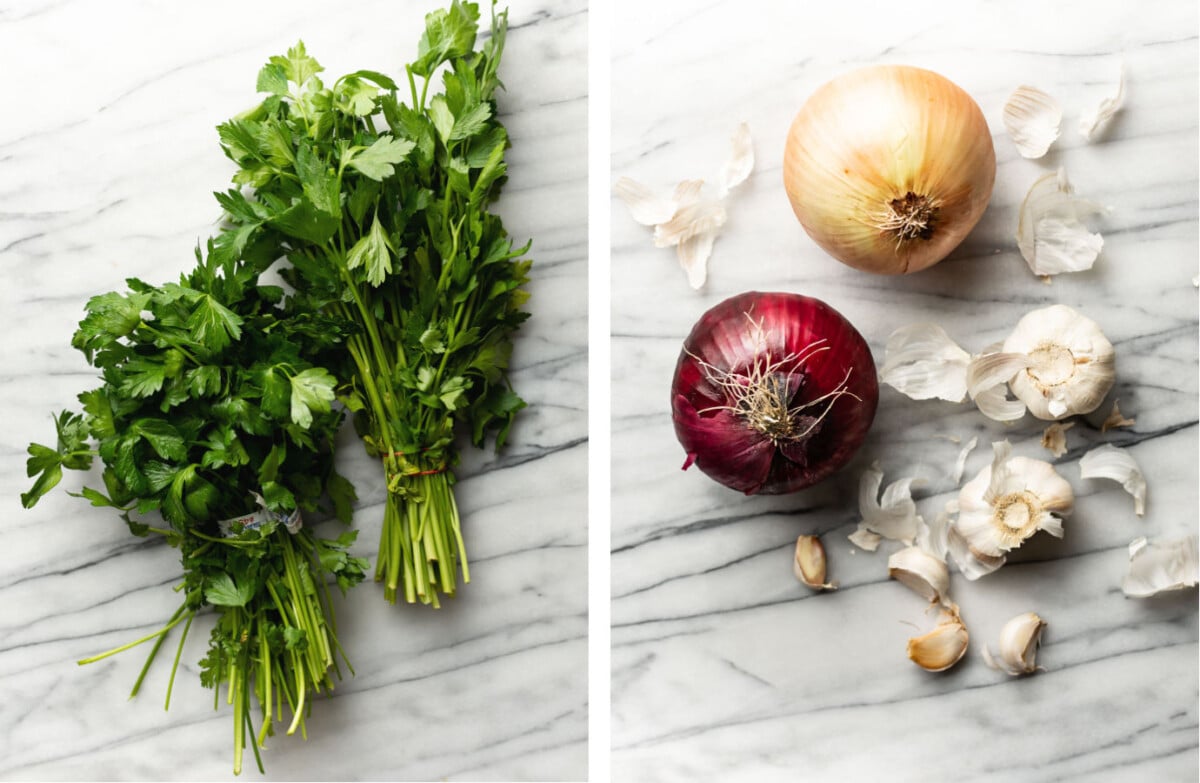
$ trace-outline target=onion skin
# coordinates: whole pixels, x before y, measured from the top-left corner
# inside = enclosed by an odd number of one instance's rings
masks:
[[[980,219],[991,197],[996,168],[994,148],[986,121],[976,102],[956,84],[933,72],[909,66],[883,65],[859,69],[835,78],[818,89],[801,108],[789,131],[784,154],[784,184],[795,213],[808,235],[833,257],[857,269],[885,275],[917,272],[939,262],[958,246]],[[882,228],[883,218],[897,211],[911,211],[905,204],[910,194],[934,210],[925,230]]]
[[[824,480],[848,462],[865,440],[877,407],[878,389],[874,360],[863,337],[843,316],[820,300],[795,294],[747,292],[721,302],[702,315],[685,341],[674,373],[672,404],[676,435],[687,454],[685,469],[693,464],[717,482],[747,494],[781,494],[797,491]],[[817,351],[800,361],[788,361],[774,377],[788,377],[792,406],[797,406],[840,388],[844,381],[847,394],[814,406],[809,412],[817,416],[828,409],[812,436],[802,441],[776,441],[759,431],[744,414],[738,413],[727,390],[711,380],[714,374],[743,376],[757,363],[784,359],[823,339],[828,350]],[[763,324],[757,333],[753,321]]]

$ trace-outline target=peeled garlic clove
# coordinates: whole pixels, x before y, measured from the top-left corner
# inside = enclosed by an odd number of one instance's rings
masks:
[[[1103,245],[1103,238],[1098,234],[1089,232],[1081,221],[1090,216],[1105,213],[1103,205],[1075,196],[1064,169],[1060,167],[1058,171],[1040,177],[1030,188],[1020,208],[1017,234],[1018,248],[1034,274],[1041,276],[1091,269]]]
[[[1147,486],[1144,476],[1137,463],[1129,452],[1109,444],[1105,444],[1090,451],[1081,459],[1079,465],[1082,478],[1107,478],[1121,483],[1124,489],[1133,496],[1136,516],[1144,516]]]
[[[1036,614],[1029,612],[1013,618],[1006,623],[1001,632],[999,646],[999,657],[994,657],[988,648],[984,647],[984,657],[989,666],[1014,676],[1032,673],[1037,670],[1036,657],[1042,632],[1046,625],[1045,621]]]
[[[827,560],[824,548],[817,536],[802,535],[797,538],[793,565],[796,578],[805,585],[815,590],[829,590],[836,589],[836,583],[826,583]]]
[[[932,603],[941,602],[948,593],[949,583],[949,573],[945,562],[915,546],[911,546],[895,553],[889,557],[888,563],[889,575]]]
[[[1071,415],[1090,413],[1098,407],[1111,388],[1115,379],[1113,347],[1095,322],[1064,305],[1055,305],[1027,313],[1003,344],[1003,353],[1022,354],[1028,358],[1028,366],[1016,373],[1008,382],[1013,394],[1021,400],[1035,417],[1044,420],[1060,420]]]
[[[1095,108],[1083,114],[1080,119],[1079,130],[1086,140],[1092,141],[1099,131],[1123,105],[1125,86],[1125,67],[1122,61],[1116,92],[1112,97],[1103,98]]]
[[[924,635],[912,638],[907,643],[907,653],[912,661],[927,671],[938,672],[948,669],[962,659],[968,648],[969,634],[955,611],[944,615],[941,623],[932,631]]]
[[[1059,136],[1062,117],[1062,108],[1054,98],[1038,88],[1022,85],[1011,94],[1003,109],[1003,122],[1019,153],[1025,158],[1034,159],[1042,157]]]
[[[1130,562],[1128,572],[1123,581],[1122,589],[1127,596],[1141,598],[1149,597],[1165,591],[1179,590],[1195,586],[1200,582],[1200,554],[1198,550],[1198,536],[1191,535],[1178,540],[1148,542],[1145,537],[1135,539],[1129,546]]]

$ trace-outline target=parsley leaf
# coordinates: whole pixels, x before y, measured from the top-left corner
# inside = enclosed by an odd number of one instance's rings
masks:
[[[331,410],[331,403],[335,397],[334,388],[337,381],[325,368],[309,368],[291,378],[291,420],[305,430],[311,426],[313,419],[312,412],[327,413]]]
[[[394,174],[394,165],[399,163],[416,147],[413,141],[385,135],[380,137],[367,148],[356,153],[350,159],[348,165],[371,179],[379,181]]]

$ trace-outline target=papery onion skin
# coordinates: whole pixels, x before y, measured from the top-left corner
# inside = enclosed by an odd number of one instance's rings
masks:
[[[676,435],[687,453],[686,468],[693,464],[717,482],[747,494],[781,494],[800,490],[825,479],[847,463],[865,440],[877,407],[878,387],[873,357],[863,337],[841,314],[820,300],[795,294],[747,292],[721,302],[702,315],[685,341],[673,376],[672,403]],[[711,379],[715,376],[734,378],[749,374],[752,366],[799,354],[813,345],[827,350],[810,350],[806,359],[786,361],[772,377],[787,377],[792,408],[844,387],[845,393],[807,409],[804,413],[824,417],[805,440],[771,440],[737,410],[728,392]]]
[[[897,274],[916,272],[940,261],[958,246],[980,219],[991,197],[996,168],[994,148],[986,121],[976,102],[953,82],[933,72],[909,66],[883,65],[859,69],[835,78],[818,89],[803,106],[789,130],[784,159],[784,183],[794,211],[806,232],[828,253],[849,266],[874,273]],[[916,220],[899,229],[887,219],[900,213]]]

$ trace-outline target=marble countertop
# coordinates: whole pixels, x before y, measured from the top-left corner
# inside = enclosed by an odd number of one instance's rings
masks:
[[[736,123],[749,122],[759,165],[728,203],[729,220],[715,246],[707,288],[691,292],[671,250],[659,250],[616,198],[612,203],[612,617],[613,779],[667,781],[1194,780],[1197,769],[1197,598],[1194,590],[1150,600],[1126,599],[1120,589],[1131,538],[1180,535],[1197,530],[1197,472],[1197,13],[1195,3],[988,2],[647,4],[623,1],[613,10],[612,171],[667,190],[686,177],[716,178]],[[744,290],[786,290],[822,298],[859,327],[880,363],[887,336],[898,326],[933,319],[973,351],[1005,336],[1021,315],[1041,305],[1067,303],[1096,319],[1117,348],[1117,383],[1100,410],[1068,432],[1069,453],[1056,460],[1039,443],[1044,424],[1028,417],[1010,427],[990,421],[965,404],[911,401],[884,386],[873,430],[859,455],[834,480],[789,497],[744,497],[680,466],[685,457],[672,432],[668,388],[682,340],[704,309]],[[938,70],[975,96],[990,125],[999,163],[993,200],[981,223],[947,261],[903,279],[867,275],[836,263],[803,234],[780,182],[784,139],[792,118],[810,92],[838,73],[872,63],[905,63]],[[1053,460],[1078,495],[1062,541],[1039,536],[1016,553],[1001,571],[971,584],[954,572],[951,591],[972,634],[969,656],[946,674],[928,674],[906,660],[905,641],[933,624],[918,598],[885,574],[890,541],[873,554],[852,548],[858,475],[878,459],[888,480],[921,475],[930,482],[916,492],[919,512],[930,520],[957,491],[949,473],[961,447],[941,437],[980,438],[965,466],[969,478],[990,461],[989,441],[1009,438],[1017,454]],[[1019,202],[1037,176],[1064,164],[1079,193],[1112,207],[1099,224],[1104,249],[1093,270],[1040,282],[1021,259],[1014,238]],[[1059,96],[1066,112],[1062,137],[1044,160],[1020,159],[999,120],[1006,96],[1024,82]],[[980,653],[1010,617],[1032,609],[1048,620],[1036,676],[1013,680],[984,666]],[[1118,484],[1080,479],[1078,460],[1101,441],[1127,446],[1148,475],[1149,501],[1143,520]],[[821,534],[840,591],[814,595],[791,576],[792,547],[800,533]],[[1076,131],[1079,114],[1113,90],[1122,59],[1127,64],[1127,106],[1100,140],[1087,145]],[[1137,425],[1101,435],[1098,425],[1115,398]]]
[[[181,3],[124,1],[5,4],[0,8],[0,62],[8,76],[0,87],[0,318],[0,546],[0,779],[231,779],[232,729],[228,708],[213,712],[212,693],[199,685],[196,663],[205,650],[211,615],[191,630],[169,713],[161,701],[170,664],[161,656],[137,699],[126,701],[145,656],[140,649],[81,668],[74,662],[158,628],[175,609],[176,551],[132,537],[118,518],[68,495],[86,480],[73,473],[32,511],[21,510],[26,443],[53,438],[50,413],[72,405],[95,376],[68,342],[88,297],[122,287],[126,277],[168,281],[192,263],[192,247],[212,232],[219,211],[210,192],[225,188],[231,169],[218,147],[215,124],[253,104],[255,75],[263,62],[301,39],[332,74],[367,68],[398,74],[415,53],[425,13],[441,3],[362,2],[345,8],[322,1]],[[528,402],[503,453],[467,451],[458,488],[473,582],[445,609],[388,605],[369,580],[337,604],[340,638],[358,672],[314,707],[307,741],[280,735],[268,742],[266,779],[580,779],[586,775],[586,160],[586,3],[512,0],[499,109],[512,137],[508,183],[498,207],[515,238],[533,237],[532,318],[518,336],[512,381]],[[340,465],[358,487],[356,553],[374,560],[385,494],[382,477],[347,430]],[[259,778],[250,757],[242,778]]]

